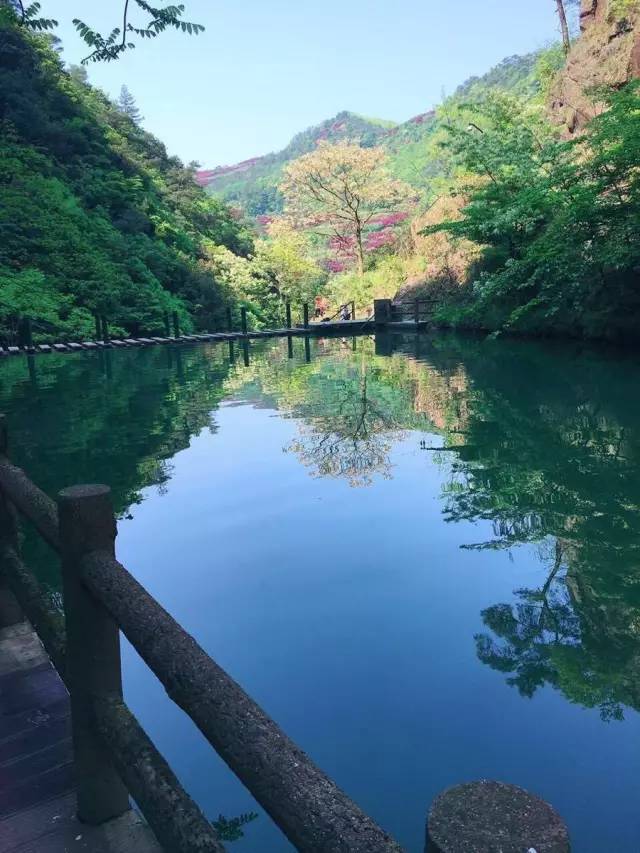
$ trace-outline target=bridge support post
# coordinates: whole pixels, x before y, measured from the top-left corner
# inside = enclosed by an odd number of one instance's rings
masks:
[[[178,313],[177,311],[173,311],[172,315],[174,338],[180,338],[180,329]]]
[[[376,299],[374,302],[374,322],[378,325],[384,325],[392,321],[392,301],[389,299]]]
[[[355,301],[351,301],[351,319],[354,320],[356,319],[356,305]]]
[[[232,333],[233,329],[232,314],[231,309],[228,305],[226,311],[227,331]]]
[[[245,337],[248,331],[247,320],[247,309],[243,306],[241,309],[241,324],[242,333]]]
[[[110,343],[109,337],[108,324],[106,318],[102,315],[101,320],[102,336],[104,345],[109,347]]]
[[[110,489],[102,485],[79,485],[62,490],[58,496],[59,523],[67,645],[67,667],[71,703],[73,738],[78,794],[78,819],[90,824],[99,824],[124,813],[130,808],[128,793],[115,768],[108,752],[96,735],[94,705],[106,699],[122,699],[120,647],[118,626],[106,610],[88,591],[82,581],[82,564],[85,556],[96,551],[105,552],[113,557],[115,553],[116,524],[111,504]]]
[[[306,303],[304,303],[303,308],[303,326],[308,329],[309,323],[309,305]]]
[[[32,322],[30,317],[25,316],[23,320],[23,344],[25,348],[29,353],[34,351],[33,341]]]
[[[169,338],[171,335],[170,323],[169,319],[169,315],[167,311],[163,311],[163,320],[165,335],[166,338]]]
[[[291,304],[287,300],[286,307],[286,328],[291,330],[292,325]]]

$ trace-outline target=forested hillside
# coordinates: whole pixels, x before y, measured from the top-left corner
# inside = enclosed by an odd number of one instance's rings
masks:
[[[30,316],[39,339],[89,336],[94,330],[94,314],[106,315],[114,333],[160,333],[166,311],[178,311],[183,329],[219,327],[227,303],[247,306],[253,326],[280,325],[288,301],[300,318],[303,304],[321,296],[333,313],[352,299],[364,311],[378,297],[429,298],[435,324],[488,331],[624,339],[636,337],[640,312],[640,189],[639,0],[582,0],[581,37],[523,57],[511,56],[482,76],[471,78],[435,109],[398,125],[345,112],[297,135],[284,150],[231,166],[199,171],[168,155],[162,143],[142,129],[129,93],[118,106],[86,82],[86,75],[64,67],[52,36],[30,33],[0,4],[0,74],[0,335],[14,339],[23,317]]]
[[[348,111],[342,112],[320,124],[297,134],[285,148],[279,152],[256,157],[231,166],[224,166],[197,172],[198,180],[213,195],[240,207],[250,216],[272,215],[282,211],[283,199],[278,187],[286,164],[315,149],[319,142],[337,143],[345,140],[356,141],[364,148],[380,146],[388,153],[391,172],[397,177],[419,188],[424,188],[440,167],[429,150],[428,142],[440,125],[435,110],[430,110],[401,123],[365,118]],[[453,104],[465,99],[480,99],[490,90],[499,90],[525,96],[534,95],[539,89],[536,67],[539,54],[531,54],[524,56],[509,56],[483,76],[471,78],[461,85],[445,103]]]
[[[229,177],[234,202],[243,203],[259,189],[263,251],[269,254],[287,233],[287,246],[298,259],[295,287],[287,285],[292,270],[272,265],[271,316],[279,299],[325,295],[333,309],[354,299],[361,311],[370,308],[375,297],[428,298],[434,324],[493,332],[636,340],[640,323],[640,89],[640,5],[637,0],[582,0],[580,34],[567,31],[563,43],[524,57],[509,57],[483,77],[470,79],[433,111],[400,125],[376,129],[376,142],[353,130],[347,138],[327,138],[324,126],[306,131],[303,146],[272,155],[268,172],[256,177],[261,162],[246,164]],[[228,192],[215,177],[209,190]],[[251,286],[240,285],[245,298],[252,299]]]
[[[114,331],[158,333],[163,330],[163,311],[178,310],[185,328],[190,328],[194,317],[205,326],[220,312],[223,300],[234,296],[213,278],[208,261],[208,253],[220,245],[241,256],[252,250],[251,236],[223,203],[207,196],[194,182],[193,170],[167,154],[164,145],[121,112],[104,94],[83,82],[83,75],[66,72],[51,36],[29,34],[8,12],[0,10],[0,320],[0,335],[13,336],[22,316],[29,315],[40,338],[90,336],[94,329],[93,311],[106,315]]]
[[[344,140],[357,139],[364,148],[379,145],[394,127],[394,123],[365,118],[348,111],[344,111],[318,125],[298,133],[282,151],[255,157],[231,166],[220,166],[210,170],[198,170],[197,175],[198,183],[208,188],[210,193],[240,207],[251,217],[281,212],[283,201],[278,189],[284,165],[313,150],[320,141],[335,143]]]

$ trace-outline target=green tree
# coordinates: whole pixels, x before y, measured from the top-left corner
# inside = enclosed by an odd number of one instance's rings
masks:
[[[81,65],[72,64],[68,66],[67,72],[73,81],[78,84],[88,84],[88,73],[85,67]]]
[[[458,221],[449,221],[426,229],[426,234],[444,230],[455,238],[462,237],[483,247],[483,257],[473,285],[473,303],[461,322],[492,328],[526,331],[550,330],[568,335],[603,336],[632,336],[640,310],[640,294],[637,287],[637,269],[640,262],[640,246],[634,236],[640,226],[640,176],[636,165],[640,162],[640,99],[637,81],[615,92],[603,92],[597,96],[609,107],[589,123],[584,134],[568,142],[556,138],[544,119],[510,97],[494,95],[467,115],[466,123],[450,127],[450,151],[463,173],[472,177],[463,188],[468,200]]]
[[[119,96],[117,100],[117,106],[119,110],[136,124],[140,124],[144,118],[141,114],[134,97],[127,87],[124,83],[121,88]]]

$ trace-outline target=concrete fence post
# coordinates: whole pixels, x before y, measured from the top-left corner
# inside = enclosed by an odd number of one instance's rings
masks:
[[[64,606],[66,627],[68,680],[70,687],[73,739],[78,795],[78,817],[84,822],[96,825],[122,814],[129,809],[128,793],[115,769],[110,756],[96,734],[94,706],[107,698],[122,699],[119,627],[106,610],[88,591],[82,581],[82,561],[86,555],[98,551],[114,556],[116,529],[109,488],[103,485],[79,485],[62,490],[58,496],[59,527],[62,563]]]
[[[436,797],[429,812],[427,821],[425,853],[465,853],[472,850],[538,851],[548,853],[570,853],[570,842],[567,828],[561,817],[547,802],[517,786],[489,780],[460,784],[446,790]]]

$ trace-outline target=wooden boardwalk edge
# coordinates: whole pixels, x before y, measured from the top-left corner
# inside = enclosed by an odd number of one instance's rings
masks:
[[[67,691],[30,623],[23,621],[0,629],[0,847],[4,853],[66,853],[71,850],[86,853],[160,853],[160,849],[151,831],[135,810],[95,828],[79,823],[75,814],[76,803],[69,698]]]

